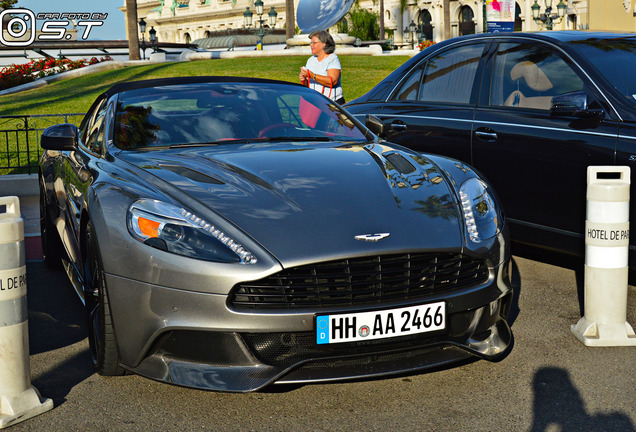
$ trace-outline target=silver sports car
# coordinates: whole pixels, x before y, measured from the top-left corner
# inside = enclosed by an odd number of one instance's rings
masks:
[[[512,301],[508,228],[491,187],[469,165],[445,157],[425,155],[382,141],[341,107],[314,91],[295,84],[265,80],[219,77],[192,77],[141,81],[116,85],[97,98],[78,128],[69,124],[52,126],[43,133],[39,177],[41,192],[41,227],[45,263],[53,267],[62,263],[87,310],[91,351],[96,370],[103,375],[119,375],[131,371],[147,377],[189,387],[238,392],[253,391],[273,383],[299,383],[381,376],[415,371],[475,356],[491,360],[503,357],[511,347],[512,334],[506,320]]]

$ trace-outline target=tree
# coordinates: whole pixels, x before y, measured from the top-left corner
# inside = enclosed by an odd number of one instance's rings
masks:
[[[3,10],[12,8],[16,4],[18,0],[0,0],[0,10]]]
[[[286,0],[286,38],[289,39],[293,38],[295,34],[295,28],[296,26],[295,21],[295,17],[294,0]]]
[[[443,25],[444,31],[444,40],[450,39],[450,5],[450,0],[444,0],[443,5],[444,27]]]
[[[395,34],[398,36],[397,42],[402,42],[404,37],[403,31],[404,25],[404,14],[408,7],[408,0],[400,0],[399,5],[399,13],[397,17],[397,22],[398,28]]]
[[[384,11],[384,0],[380,0],[379,5],[380,12],[379,33],[379,38],[380,40],[384,40],[385,36],[385,32]]]
[[[126,0],[125,4],[126,6],[127,28],[129,52],[129,60],[140,60],[140,54],[139,47],[137,6],[136,0]]]
[[[378,26],[379,19],[378,15],[365,9],[361,8],[357,4],[349,10],[348,30],[348,35],[365,40],[377,40],[379,35],[379,24]]]

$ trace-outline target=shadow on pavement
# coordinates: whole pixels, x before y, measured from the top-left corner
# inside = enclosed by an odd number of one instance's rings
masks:
[[[71,345],[86,338],[87,332],[84,308],[74,291],[65,273],[61,270],[49,270],[40,262],[29,262],[27,266],[27,278],[28,282],[27,295],[29,327],[29,337],[31,354],[36,354],[53,350]]]
[[[30,355],[54,356],[48,352],[59,350],[62,352],[55,354],[54,358],[63,360],[33,379],[33,383],[40,392],[53,400],[56,406],[61,405],[72,388],[93,374],[91,358],[87,342],[82,349],[81,344],[87,337],[84,308],[71,286],[65,273],[61,270],[51,271],[41,262],[28,262],[27,267],[27,276],[28,284],[27,293]]]
[[[575,275],[579,305],[580,315],[584,316],[584,258],[579,256],[575,256],[544,249],[534,247],[518,243],[513,243],[512,254],[518,256],[550,265],[569,269],[574,271]]]
[[[584,402],[570,378],[568,371],[558,368],[542,368],[535,375],[533,382],[534,402],[533,407],[534,417],[530,432],[543,432],[557,430],[565,432],[572,431],[613,431],[632,432],[636,430],[629,417],[619,412],[613,412],[606,414],[591,415],[586,412]]]
[[[32,380],[32,384],[37,388],[42,395],[53,400],[55,407],[59,406],[66,402],[66,398],[73,388],[87,379],[94,373],[91,367],[91,358],[88,346],[75,355],[68,358],[45,373]]]

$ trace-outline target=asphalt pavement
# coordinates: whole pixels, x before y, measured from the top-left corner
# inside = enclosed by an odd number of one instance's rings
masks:
[[[582,312],[582,274],[579,263],[555,262],[553,257],[524,253],[514,257],[514,284],[516,295],[512,316],[512,327],[515,337],[514,347],[507,357],[496,363],[480,360],[417,374],[381,379],[299,386],[272,386],[264,391],[247,394],[232,394],[202,391],[168,385],[133,375],[111,378],[98,376],[92,371],[83,308],[62,271],[49,272],[36,255],[27,261],[30,356],[32,382],[42,395],[54,400],[53,410],[11,427],[11,431],[184,431],[225,430],[284,431],[383,430],[478,431],[636,431],[636,347],[586,347],[570,333],[570,326],[578,321]],[[636,287],[629,286],[627,320],[636,328]],[[38,210],[24,208],[22,217],[37,218]],[[37,222],[24,221],[35,229],[28,235],[37,239]],[[37,200],[27,206],[37,206]]]

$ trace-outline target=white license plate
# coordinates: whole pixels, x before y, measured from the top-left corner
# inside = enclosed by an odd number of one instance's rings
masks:
[[[445,302],[439,302],[423,305],[369,312],[329,315],[316,315],[316,344],[328,344],[390,338],[445,329]]]

